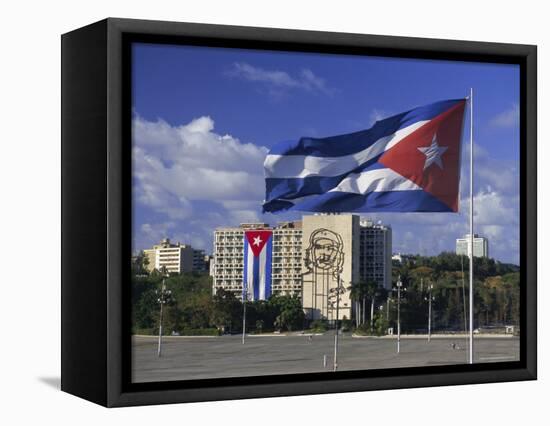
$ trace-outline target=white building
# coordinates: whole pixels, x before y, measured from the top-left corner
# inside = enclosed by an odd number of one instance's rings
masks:
[[[272,280],[272,291],[274,292],[301,296],[302,288],[302,279],[301,275],[302,263],[302,223],[298,221],[296,222],[280,222],[273,230]]]
[[[193,264],[194,252],[193,248],[189,245],[177,243],[173,245],[167,237],[151,249],[144,250],[144,253],[148,261],[146,267],[148,271],[156,270],[161,271],[164,267],[168,273],[176,273],[180,274],[184,272],[189,272],[193,270]]]
[[[488,239],[484,237],[480,237],[478,234],[474,234],[473,245],[474,245],[473,252],[474,257],[489,257]],[[456,254],[470,256],[470,234],[466,234],[463,238],[456,239]]]
[[[374,280],[380,287],[391,288],[391,273],[392,231],[390,227],[360,219],[358,215],[344,214],[332,215],[319,214],[302,216],[302,221],[282,222],[273,228],[264,223],[242,224],[238,227],[215,229],[213,257],[210,266],[210,273],[213,278],[213,294],[220,288],[234,292],[237,298],[242,298],[244,239],[245,229],[271,229],[273,234],[272,271],[271,279],[272,293],[288,294],[301,296],[304,309],[309,319],[336,319],[336,311],[330,302],[331,290],[336,287],[339,276],[341,286],[346,290],[342,296],[338,314],[339,318],[351,318],[352,306],[348,289],[352,282]]]
[[[264,223],[251,223],[247,224],[242,224],[238,227],[228,227],[215,229],[214,238],[213,257],[210,267],[210,273],[213,279],[213,295],[220,288],[234,292],[237,298],[242,299],[244,248],[244,233],[246,229],[269,229],[268,225]]]

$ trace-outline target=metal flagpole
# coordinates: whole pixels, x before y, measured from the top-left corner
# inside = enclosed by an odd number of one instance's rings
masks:
[[[470,221],[469,225],[470,225],[469,255],[470,259],[469,264],[469,310],[470,308],[469,317],[469,363],[473,365],[474,359],[473,355],[474,349],[473,335],[474,317],[474,291],[473,284],[474,286],[473,274],[474,270],[473,266],[474,260],[474,235],[473,231],[474,227],[473,222],[474,207],[473,205],[474,201],[473,196],[473,152],[474,148],[473,143],[473,88],[471,88],[469,100],[470,102],[470,206],[469,217]]]
[[[400,279],[400,275],[399,275],[397,283],[396,283],[398,295],[397,306],[397,353],[400,353],[400,346],[401,330],[400,313],[400,309],[401,289],[402,283]]]
[[[336,318],[335,325],[334,348],[334,352],[333,371],[337,371],[338,365],[338,336],[339,330],[338,326],[339,310],[340,287],[340,276],[339,274],[337,279],[336,302]]]
[[[159,301],[160,305],[159,322],[159,332],[158,341],[157,356],[160,357],[161,355],[162,340],[163,326],[163,307],[164,301],[163,299],[165,291],[165,280],[163,277]]]
[[[433,284],[430,284],[428,288],[429,288],[429,301],[428,299],[429,305],[428,325],[428,342],[432,341],[431,340],[431,328],[432,308],[432,294]]]
[[[463,261],[463,254],[461,254],[461,262],[462,292],[463,309],[464,329],[465,335],[468,331],[468,327],[467,325],[468,321],[466,305],[465,286],[464,272]]]
[[[244,346],[245,342],[245,338],[246,322],[246,303],[248,298],[247,295],[247,291],[244,291],[243,294],[243,320],[242,329],[243,327],[242,334],[242,343]]]

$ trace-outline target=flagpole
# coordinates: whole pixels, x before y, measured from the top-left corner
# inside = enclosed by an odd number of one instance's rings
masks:
[[[473,170],[473,152],[474,148],[473,143],[473,88],[471,88],[469,100],[470,102],[470,194],[469,217],[470,237],[469,244],[470,248],[469,253],[469,315],[469,363],[473,365],[474,359],[473,353],[474,351],[473,333],[474,321],[474,281],[473,277],[474,269],[474,234],[473,213],[474,215],[473,182],[474,177]]]
[[[248,298],[247,295],[247,291],[246,291],[244,292],[243,293],[243,320],[242,329],[243,327],[242,334],[242,343],[244,346],[245,342],[245,338],[246,322],[246,303]]]

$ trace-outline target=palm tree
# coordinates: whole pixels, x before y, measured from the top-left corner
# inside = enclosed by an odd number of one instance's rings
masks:
[[[371,300],[370,322],[371,326],[371,331],[373,330],[374,324],[373,322],[374,318],[374,307],[375,299],[379,291],[379,288],[377,282],[373,280],[368,280],[365,285],[365,296]]]
[[[359,301],[360,297],[359,296],[359,288],[358,283],[351,283],[351,285],[346,289],[350,291],[350,298],[355,304],[355,324],[357,328],[359,325],[359,315],[358,317]]]
[[[357,327],[365,322],[365,304],[367,297],[367,291],[368,285],[366,281],[360,280],[352,283],[348,290],[350,290],[350,297],[355,303],[356,308],[355,311],[356,313],[355,318]]]
[[[350,298],[355,304],[355,324],[357,328],[360,324],[360,307],[359,300],[360,302],[362,296],[361,291],[361,282],[352,282],[348,289],[350,292]]]

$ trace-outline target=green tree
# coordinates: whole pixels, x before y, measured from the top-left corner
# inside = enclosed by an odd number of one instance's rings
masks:
[[[371,304],[370,313],[370,319],[369,317],[371,330],[372,331],[374,327],[374,310],[375,300],[378,295],[381,294],[381,290],[376,282],[372,280],[367,280],[365,290],[366,298],[370,299]]]
[[[211,312],[211,322],[215,324],[218,328],[229,329],[230,333],[233,329],[237,329],[241,323],[242,319],[242,304],[239,300],[238,301],[233,293],[222,288],[219,288],[216,293],[213,299],[213,308]]]
[[[374,329],[374,333],[379,336],[385,335],[389,326],[388,322],[382,312],[378,312],[375,316]]]
[[[260,319],[258,320],[257,320],[255,325],[257,330],[259,330],[259,332],[261,335],[264,324],[264,321]]]
[[[302,328],[304,323],[305,318],[301,301],[299,297],[287,295],[272,295],[269,300],[269,304],[273,310],[275,318],[274,325],[280,329],[286,329],[290,331]]]
[[[352,282],[348,289],[350,292],[350,299],[354,302],[355,306],[355,322],[357,328],[361,325],[361,303],[363,303],[363,312],[364,310],[364,302],[366,295],[366,282],[361,280],[362,281]]]

